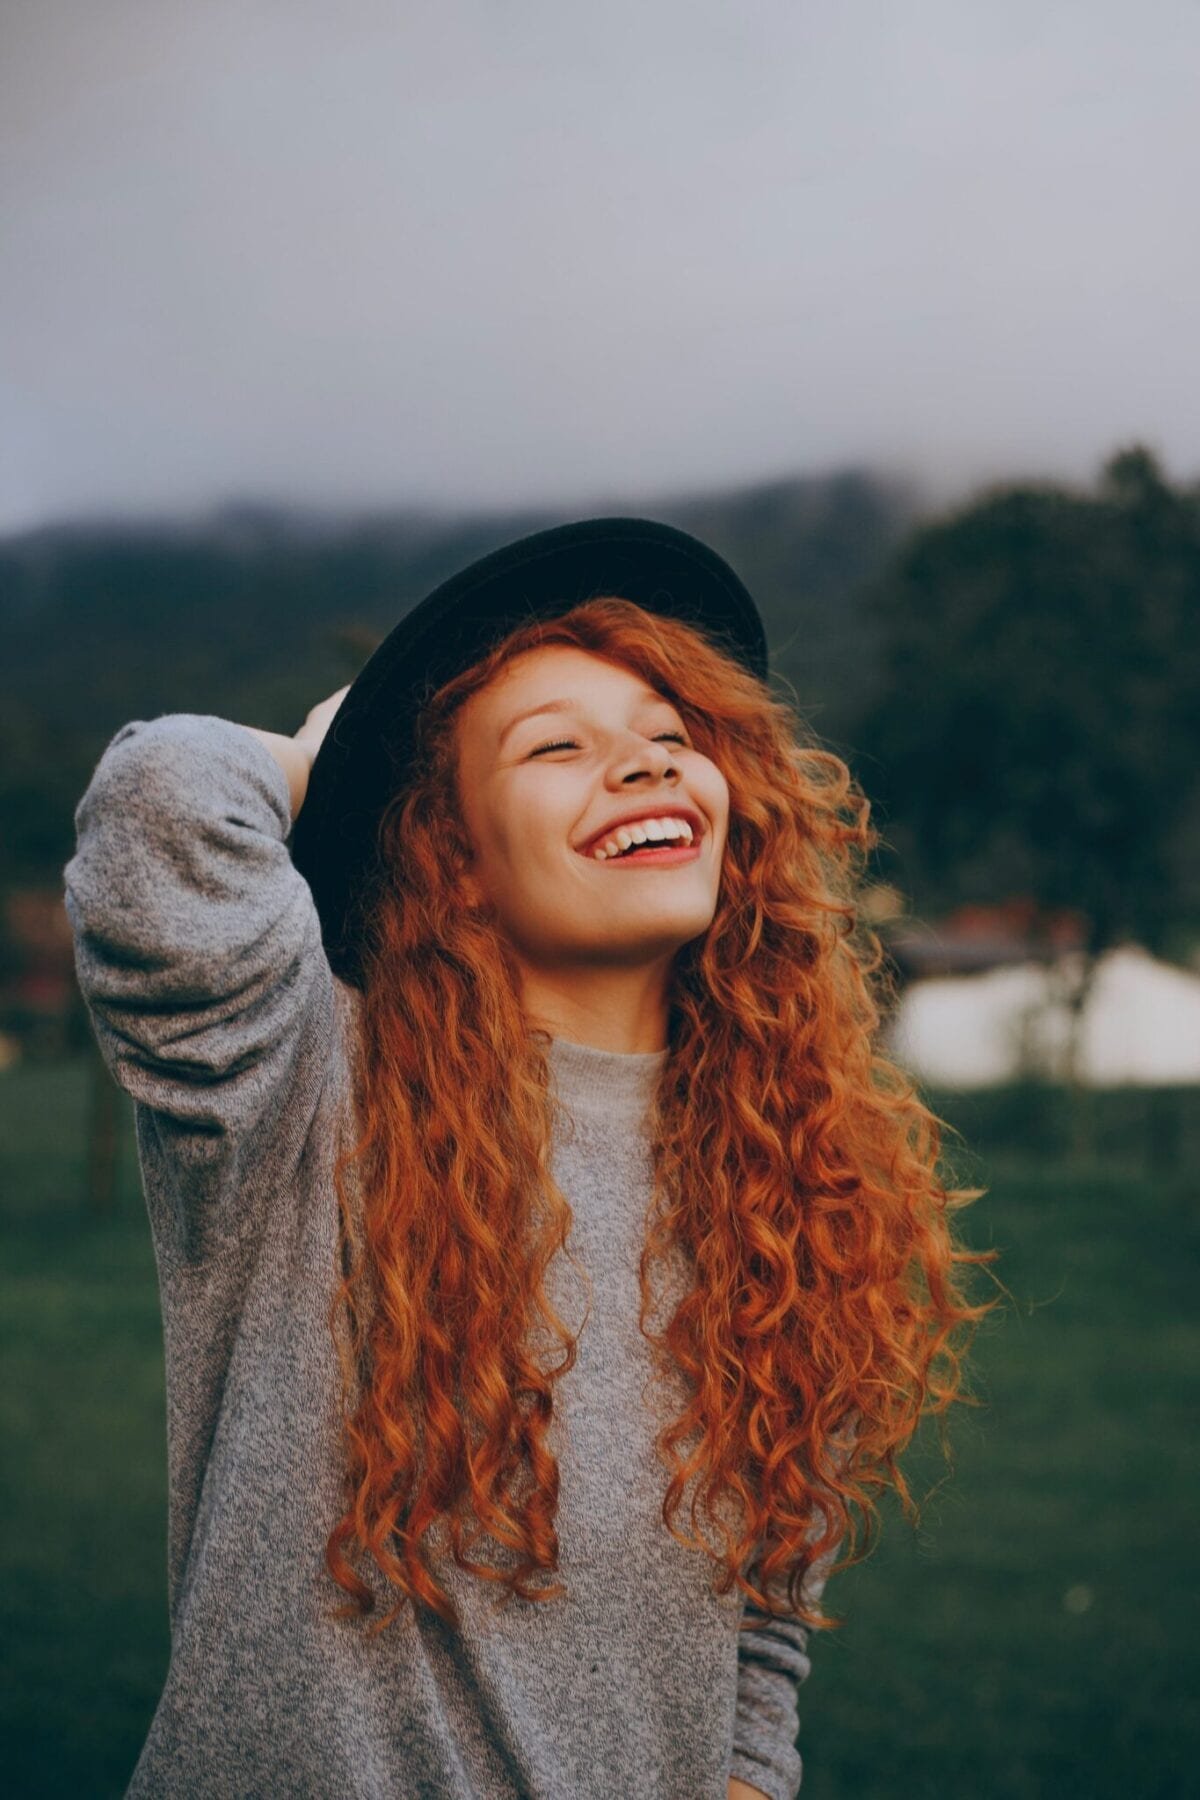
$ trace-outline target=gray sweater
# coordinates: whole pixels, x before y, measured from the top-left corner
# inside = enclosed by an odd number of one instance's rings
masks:
[[[331,974],[310,889],[290,860],[288,783],[265,746],[241,726],[211,715],[172,714],[123,726],[104,752],[76,812],[77,847],[63,874],[80,983],[107,1067],[134,1099],[138,1150],[157,1263],[164,1328],[168,1423],[170,1668],[129,1792],[138,1796],[428,1797],[432,1800],[724,1800],[731,1773],[776,1800],[792,1800],[799,1786],[797,1688],[810,1669],[800,1621],[755,1612],[755,1630],[738,1635],[745,1597],[712,1593],[713,1561],[673,1540],[659,1514],[666,1476],[653,1451],[654,1431],[682,1405],[682,1389],[661,1386],[638,1325],[637,1261],[651,1184],[644,1116],[665,1052],[620,1055],[556,1038],[548,1056],[573,1129],[556,1134],[553,1173],[575,1212],[571,1246],[594,1283],[576,1367],[558,1385],[554,1429],[562,1476],[557,1524],[566,1597],[498,1610],[495,1587],[449,1565],[439,1571],[462,1610],[460,1632],[408,1606],[380,1636],[327,1616],[341,1596],[324,1571],[325,1538],[341,1509],[338,1369],[327,1321],[337,1229],[332,1164],[350,1090],[357,995]],[[572,1326],[583,1317],[578,1278],[561,1256],[553,1296]]]

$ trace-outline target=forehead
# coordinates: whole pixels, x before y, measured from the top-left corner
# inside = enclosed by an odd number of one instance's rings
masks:
[[[621,705],[664,698],[641,674],[590,652],[563,645],[551,645],[530,650],[511,660],[489,684],[472,698],[468,708],[478,722],[502,729],[520,712],[541,702],[570,700],[582,707],[615,703]]]

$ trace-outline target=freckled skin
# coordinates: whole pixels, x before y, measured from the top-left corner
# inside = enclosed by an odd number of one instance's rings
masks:
[[[729,810],[728,784],[715,762],[672,734],[688,735],[680,713],[630,669],[568,646],[551,645],[516,657],[489,688],[472,697],[457,719],[458,777],[464,818],[476,857],[468,882],[469,897],[491,901],[520,968],[524,1003],[532,1019],[561,1036],[615,1051],[655,1050],[665,1046],[670,969],[677,950],[709,929],[716,909]],[[629,810],[667,812],[686,804],[705,820],[699,855],[689,862],[620,870],[576,850],[612,818]],[[502,736],[516,714],[560,696],[577,702],[569,711],[545,712],[523,720]]]

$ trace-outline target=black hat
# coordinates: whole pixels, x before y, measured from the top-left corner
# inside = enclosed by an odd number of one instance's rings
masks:
[[[534,533],[489,554],[450,578],[409,611],[371,655],[341,702],[312,766],[305,800],[292,828],[291,857],[313,891],[329,961],[343,981],[362,985],[353,905],[377,869],[376,833],[383,810],[403,781],[414,749],[414,726],[422,704],[447,681],[473,664],[516,626],[535,617],[551,619],[591,596],[627,597],[647,610],[699,625],[765,683],[769,658],[762,622],[752,597],[726,562],[694,537],[657,521],[600,517]]]

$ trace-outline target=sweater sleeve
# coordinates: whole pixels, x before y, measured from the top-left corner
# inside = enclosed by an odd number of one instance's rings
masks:
[[[729,1774],[767,1794],[769,1800],[795,1800],[802,1781],[802,1759],[796,1745],[799,1728],[798,1689],[812,1670],[808,1650],[809,1630],[793,1615],[771,1615],[747,1600],[745,1617],[754,1623],[739,1634],[738,1677],[733,1752]],[[804,1594],[813,1602],[819,1600],[840,1544],[816,1561],[805,1578]]]
[[[64,869],[65,904],[74,937],[76,974],[103,1057],[114,1078],[137,1102],[140,1151],[154,1162],[156,1194],[146,1199],[171,1214],[185,1259],[200,1260],[216,1239],[239,1235],[300,1154],[335,1024],[334,983],[311,890],[294,865],[285,842],[291,822],[288,780],[266,747],[244,727],[216,716],[180,713],[127,724],[109,742],[75,811],[76,852]]]

